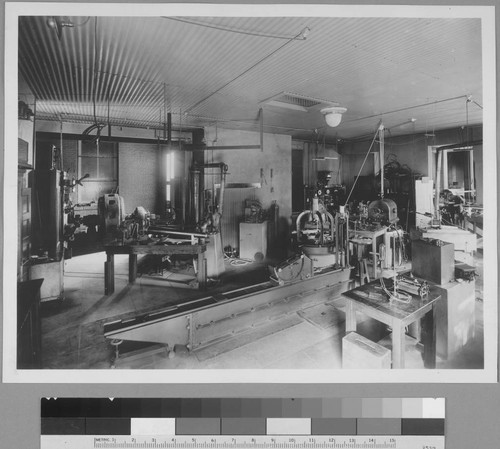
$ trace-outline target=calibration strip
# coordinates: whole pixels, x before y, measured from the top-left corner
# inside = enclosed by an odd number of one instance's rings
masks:
[[[242,448],[269,449],[365,448],[370,449],[444,449],[445,400],[441,398],[274,398],[263,399],[249,398],[238,399],[190,398],[145,399],[129,398],[58,398],[41,400],[41,449],[62,449],[133,448],[238,449]]]

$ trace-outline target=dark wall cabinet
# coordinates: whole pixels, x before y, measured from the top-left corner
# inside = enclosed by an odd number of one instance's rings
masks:
[[[32,216],[31,209],[32,205],[31,198],[31,189],[28,183],[28,174],[31,167],[19,165],[18,168],[18,216],[17,225],[18,229],[17,274],[17,281],[27,281],[29,278],[29,264],[31,253],[31,224]]]
[[[40,301],[40,289],[43,282],[43,278],[22,282],[18,282],[17,287],[17,369],[38,369],[42,367],[41,332]]]

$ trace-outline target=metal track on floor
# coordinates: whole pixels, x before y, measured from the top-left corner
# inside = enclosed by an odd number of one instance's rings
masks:
[[[283,285],[277,285],[270,281],[191,301],[178,305],[139,315],[130,319],[113,321],[104,325],[104,334],[106,338],[162,343],[172,347],[176,344],[186,345],[190,350],[195,350],[226,339],[264,323],[268,323],[298,311],[308,302],[332,299],[346,289],[350,275],[350,268],[333,270],[307,279]]]

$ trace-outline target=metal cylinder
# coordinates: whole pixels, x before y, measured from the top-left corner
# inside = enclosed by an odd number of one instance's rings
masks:
[[[191,217],[194,221],[194,223],[199,223],[200,219],[200,170],[193,169],[190,171],[191,177],[191,202],[192,208],[191,213]]]
[[[313,214],[319,210],[319,198],[315,196],[312,200],[312,210]]]

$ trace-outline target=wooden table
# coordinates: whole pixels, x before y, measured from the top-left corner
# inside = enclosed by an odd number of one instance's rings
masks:
[[[356,331],[357,324],[356,312],[360,312],[391,327],[392,331],[392,368],[404,368],[405,344],[405,327],[412,323],[421,320],[421,340],[424,346],[424,367],[429,368],[436,368],[436,332],[435,305],[441,296],[436,291],[435,287],[430,286],[430,293],[423,299],[415,295],[411,295],[411,301],[407,304],[396,301],[389,302],[388,297],[380,287],[380,279],[373,281],[342,294],[347,299],[346,318],[346,333]],[[384,279],[386,285],[390,291],[393,284],[391,279]]]
[[[129,283],[134,283],[137,277],[137,254],[170,255],[190,255],[197,256],[198,266],[197,278],[200,289],[205,289],[206,285],[206,260],[204,254],[206,251],[206,245],[202,244],[182,244],[178,245],[172,244],[155,244],[145,245],[134,244],[130,245],[107,245],[105,248],[107,259],[105,263],[105,296],[114,293],[114,254],[129,254]]]

